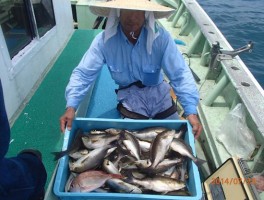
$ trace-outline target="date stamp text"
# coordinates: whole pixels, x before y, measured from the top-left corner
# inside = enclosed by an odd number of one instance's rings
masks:
[[[212,180],[211,184],[212,184],[225,185],[223,184],[229,185],[246,184],[244,183],[249,184],[256,184],[256,178],[222,178],[216,177],[218,178],[212,178]]]

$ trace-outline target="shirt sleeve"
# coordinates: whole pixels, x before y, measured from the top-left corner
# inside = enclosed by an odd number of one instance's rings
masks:
[[[73,71],[71,75],[70,80],[66,88],[65,94],[66,100],[67,102],[66,107],[73,107],[77,109],[79,105],[91,87],[98,75],[105,62],[105,60],[102,52],[103,44],[102,33],[99,33],[95,38],[87,52],[84,55],[82,59],[78,65]]]
[[[165,42],[165,48],[164,55],[162,61],[163,70],[166,75],[170,81],[170,85],[171,85],[177,97],[183,108],[186,115],[197,114],[197,108],[199,101],[199,94],[193,76],[189,67],[186,63],[181,53],[178,49],[173,39],[168,33],[164,33],[162,41]]]
[[[1,78],[0,80],[0,162],[1,162],[8,150],[10,138],[10,130],[8,118],[6,112],[4,100],[3,91],[1,82]]]

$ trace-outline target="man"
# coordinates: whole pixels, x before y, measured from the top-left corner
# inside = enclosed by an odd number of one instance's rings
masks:
[[[41,153],[37,150],[30,149],[26,149],[22,151],[15,157],[9,158],[5,158],[5,154],[7,153],[9,145],[10,139],[10,129],[8,119],[6,113],[2,88],[1,79],[0,82],[0,200],[39,200],[44,199],[44,189],[47,177],[47,173],[41,160]]]
[[[82,59],[78,66],[74,69],[66,90],[66,98],[67,102],[65,114],[60,118],[61,131],[64,132],[66,125],[70,129],[74,118],[76,109],[104,65],[108,67],[112,77],[119,86],[117,91],[118,109],[123,116],[127,118],[140,119],[178,119],[178,115],[170,95],[170,88],[172,87],[185,111],[185,115],[193,127],[193,133],[197,139],[203,129],[197,117],[197,107],[199,100],[198,92],[190,70],[176,46],[174,41],[166,30],[158,26],[154,19],[162,18],[170,15],[175,10],[147,0],[116,0],[114,1],[102,2],[91,5],[90,9],[95,15],[108,17],[107,25],[104,31],[96,36],[90,47]],[[163,71],[170,80],[170,84],[164,81]]]

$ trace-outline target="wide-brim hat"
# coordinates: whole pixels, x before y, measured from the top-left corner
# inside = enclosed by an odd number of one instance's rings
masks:
[[[89,7],[92,13],[96,15],[101,16],[108,17],[111,8],[112,9],[124,9],[131,10],[148,11],[152,11],[154,14],[155,19],[159,19],[162,18],[167,17],[172,14],[175,10],[169,7],[164,6],[149,0],[118,0],[104,1],[100,1],[96,0],[98,1],[91,1],[89,5]]]

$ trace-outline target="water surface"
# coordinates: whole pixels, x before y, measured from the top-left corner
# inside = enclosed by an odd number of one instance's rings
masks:
[[[235,49],[245,45],[250,41],[254,42],[254,47],[252,53],[244,53],[240,54],[240,57],[263,88],[264,88],[264,0],[223,0],[219,1],[213,0],[197,0],[229,42],[231,46]]]

